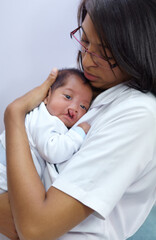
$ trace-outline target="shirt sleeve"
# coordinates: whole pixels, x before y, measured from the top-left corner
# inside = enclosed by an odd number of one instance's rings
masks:
[[[94,210],[99,217],[106,218],[121,199],[133,192],[133,185],[137,186],[137,194],[144,192],[149,196],[152,185],[155,186],[156,178],[156,171],[152,173],[153,179],[145,183],[145,176],[151,172],[153,157],[156,152],[156,133],[156,123],[155,116],[145,107],[136,106],[136,102],[124,105],[120,108],[116,107],[113,112],[106,116],[101,117],[96,120],[92,126],[81,148],[71,159],[53,184],[53,186],[68,194]],[[147,166],[148,172],[144,172]],[[135,182],[139,182],[138,186]]]

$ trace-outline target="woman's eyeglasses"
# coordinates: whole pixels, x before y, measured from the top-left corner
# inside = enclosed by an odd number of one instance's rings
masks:
[[[89,42],[84,38],[83,40],[83,36],[85,36],[85,34],[81,26],[80,26],[74,30],[70,33],[71,38],[74,40],[78,48],[78,52],[79,51],[83,54],[88,53],[90,54],[94,63],[101,67],[114,69],[117,65],[116,63],[112,64],[111,62],[110,64],[110,60],[113,60],[113,57],[108,57],[110,56],[104,57],[106,56],[100,56],[100,55],[93,52],[91,52],[88,50]]]

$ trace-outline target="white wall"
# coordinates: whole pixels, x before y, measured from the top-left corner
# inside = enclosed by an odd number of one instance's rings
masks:
[[[39,85],[47,76],[52,68],[53,67],[57,67],[59,68],[72,66],[76,66],[76,52],[69,35],[70,31],[77,27],[77,7],[80,1],[81,0],[0,0],[0,133],[4,128],[3,119],[4,111],[7,105],[16,98],[35,86]]]

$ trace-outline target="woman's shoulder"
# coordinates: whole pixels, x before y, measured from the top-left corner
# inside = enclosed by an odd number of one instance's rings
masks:
[[[140,129],[142,126],[149,125],[155,127],[156,127],[156,97],[152,94],[148,92],[149,93],[144,93],[135,89],[130,88],[128,87],[124,87],[119,93],[112,98],[112,101],[105,105],[101,106],[100,113],[101,111],[99,122],[100,125],[104,127],[114,123],[115,125],[119,126],[119,124],[124,125],[122,124],[127,122],[129,126],[132,125],[136,125],[140,124]],[[105,124],[101,123],[105,122]]]
[[[91,106],[91,108],[102,107],[103,105],[104,109],[106,105],[112,106],[116,105],[116,106],[120,105],[121,109],[123,107],[127,107],[132,105],[139,106],[147,106],[148,109],[148,107],[155,108],[156,106],[156,98],[151,92],[145,93],[130,87],[124,84],[119,84],[109,89],[104,91],[96,97]]]
[[[129,109],[133,110],[133,112],[140,111],[144,111],[148,112],[148,111],[152,113],[156,116],[156,98],[153,94],[149,92],[145,93],[135,89],[127,87],[122,93],[122,94],[115,99],[114,104],[120,109],[124,110]]]
[[[131,93],[129,97],[127,97],[127,104],[134,106],[134,110],[135,109],[139,111],[139,108],[141,111],[141,109],[147,112],[152,113],[156,116],[156,97],[150,92],[145,93],[134,89],[131,89]]]

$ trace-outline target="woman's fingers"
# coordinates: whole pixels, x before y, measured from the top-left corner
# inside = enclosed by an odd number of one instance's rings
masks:
[[[53,84],[56,78],[58,73],[58,69],[57,68],[53,68],[48,77],[47,80],[49,82],[50,86]]]
[[[31,101],[32,103],[34,100],[34,103],[36,106],[40,104],[39,103],[44,100],[47,95],[48,91],[51,86],[55,81],[58,73],[58,70],[55,68],[53,68],[48,77],[41,85],[32,90],[26,94],[26,97],[29,97],[30,100],[30,96],[29,96],[30,94],[32,98]]]
[[[30,90],[30,94],[33,96],[29,97],[30,101],[31,99],[30,105],[27,111],[29,111],[33,109],[33,108],[37,106],[44,100],[48,93],[48,91],[51,86],[55,81],[58,73],[58,70],[55,68],[53,68],[48,77],[40,86],[36,88],[31,91]],[[28,93],[29,95],[29,92]],[[32,100],[31,98],[32,97]]]
[[[55,82],[58,72],[57,68],[53,68],[48,77],[46,80],[46,82],[45,80],[41,86],[43,88],[44,87],[46,92],[47,94],[47,92],[53,83]]]
[[[52,84],[54,83],[57,76],[58,70],[55,68],[53,68],[48,77],[41,85],[33,89],[21,97],[17,99],[12,103],[8,106],[5,112],[10,112],[11,109],[13,113],[14,112],[20,112],[24,117],[26,113],[27,113],[36,107],[44,100],[47,95],[49,89]]]

